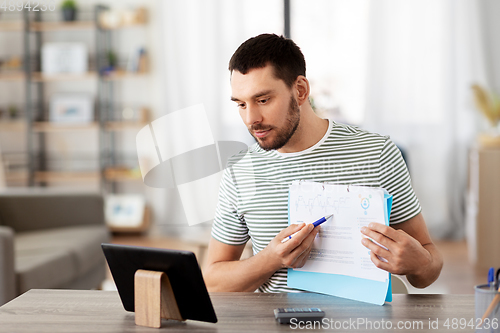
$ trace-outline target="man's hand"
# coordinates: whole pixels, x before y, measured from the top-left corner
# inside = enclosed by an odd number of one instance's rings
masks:
[[[267,258],[268,262],[272,264],[277,270],[281,268],[299,268],[303,267],[308,258],[311,251],[314,239],[320,230],[320,226],[314,228],[314,225],[301,223],[303,224],[293,224],[282,230],[268,245],[262,252]],[[286,242],[282,244],[282,240],[298,231],[300,231]]]
[[[401,275],[414,274],[418,275],[420,270],[428,266],[432,259],[430,253],[415,239],[402,230],[396,230],[388,226],[377,223],[372,223],[367,227],[360,228],[362,233],[384,246],[389,250],[386,250],[373,242],[366,238],[362,238],[362,244],[366,247],[371,250],[371,260],[376,266],[391,273]],[[384,262],[376,256],[380,256],[389,262]]]
[[[371,251],[371,260],[377,267],[394,274],[402,275],[406,275],[408,280],[414,287],[423,288],[429,285],[437,279],[442,268],[443,263],[441,255],[433,243],[428,233],[425,223],[421,214],[417,214],[414,218],[396,225],[397,230],[391,227],[376,223],[370,223],[368,227],[361,228],[361,232],[368,237],[379,243],[387,248],[387,250],[383,248],[366,238],[362,238],[362,244]],[[378,258],[378,256],[387,260],[387,263]]]
[[[301,268],[308,259],[314,239],[321,227],[313,228],[313,224],[301,225],[291,225],[284,229],[261,251],[248,259],[240,260],[241,255],[245,245],[234,246],[222,243],[212,238],[208,249],[207,264],[203,272],[208,291],[254,291],[273,275],[276,271],[282,268]],[[284,238],[298,231],[300,231],[286,242],[280,243]]]

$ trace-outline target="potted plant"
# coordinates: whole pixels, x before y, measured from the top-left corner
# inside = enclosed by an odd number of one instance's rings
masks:
[[[76,14],[77,10],[76,1],[72,0],[66,0],[62,2],[61,7],[63,14],[64,21],[74,21],[76,18]]]
[[[492,129],[499,132],[500,118],[500,98],[495,94],[486,90],[478,84],[474,84],[472,87],[474,93],[475,101],[477,107],[483,114],[488,120],[491,125]]]
[[[108,63],[108,65],[113,69],[111,70],[116,70],[118,63],[118,58],[115,52],[111,50],[107,53]]]
[[[16,119],[18,117],[19,113],[19,112],[18,108],[14,105],[9,105],[8,110],[8,114],[9,112],[10,119]]]
[[[474,94],[476,106],[483,114],[487,119],[491,125],[488,131],[484,132],[479,135],[479,142],[484,146],[491,146],[500,147],[500,97],[497,95],[476,84],[475,83],[472,87]]]

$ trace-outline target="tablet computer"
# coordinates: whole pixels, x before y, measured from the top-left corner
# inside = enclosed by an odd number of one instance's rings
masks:
[[[123,305],[126,311],[133,312],[135,308],[134,303],[134,276],[136,271],[140,269],[163,272],[168,276],[181,315],[184,319],[188,319],[216,323],[217,319],[198,264],[194,253],[187,251],[173,250],[111,244],[101,244],[102,248],[120,296]]]

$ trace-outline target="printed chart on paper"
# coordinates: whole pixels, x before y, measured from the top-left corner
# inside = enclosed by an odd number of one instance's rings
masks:
[[[303,267],[295,270],[313,272],[345,275],[380,281],[385,281],[388,277],[388,273],[376,267],[370,259],[369,250],[361,244],[362,235],[360,229],[372,222],[385,224],[384,202],[384,193],[383,189],[358,186],[335,185],[312,182],[292,182],[289,193],[289,224],[304,223],[311,223],[327,215],[334,214],[334,216],[321,225],[321,230],[315,240],[309,259]]]

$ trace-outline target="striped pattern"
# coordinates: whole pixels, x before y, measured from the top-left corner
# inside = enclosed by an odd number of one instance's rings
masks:
[[[293,180],[304,180],[342,184],[351,184],[385,188],[393,197],[393,206],[390,219],[391,224],[403,222],[417,215],[422,210],[412,188],[408,171],[399,150],[388,137],[368,132],[353,126],[340,124],[330,121],[329,129],[323,138],[315,145],[307,150],[296,153],[282,154],[276,151],[265,151],[256,144],[231,158],[224,173],[219,192],[219,201],[212,230],[212,237],[223,243],[231,245],[244,245],[251,237],[254,255],[264,249],[267,245],[280,231],[288,226],[288,188]],[[287,286],[287,269],[280,269],[258,289],[263,292],[301,292]]]

